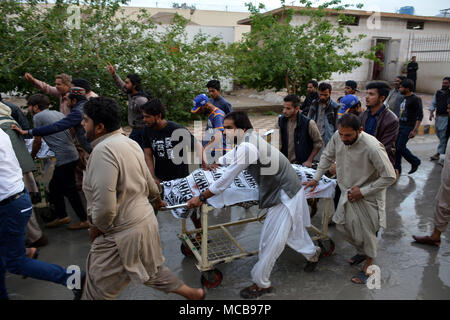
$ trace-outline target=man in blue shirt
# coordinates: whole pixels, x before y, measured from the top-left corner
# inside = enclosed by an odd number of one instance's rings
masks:
[[[210,102],[205,94],[199,94],[194,100],[194,106],[191,111],[191,113],[196,113],[208,115],[208,118],[204,137],[202,140],[202,145],[204,149],[205,156],[203,157],[208,163],[212,163],[228,151],[225,138],[223,134],[224,129],[223,125],[224,121],[225,113]]]
[[[209,102],[223,111],[226,115],[231,112],[232,112],[232,106],[226,99],[221,96],[221,89],[220,82],[217,80],[212,80],[207,83],[207,86],[210,97]]]

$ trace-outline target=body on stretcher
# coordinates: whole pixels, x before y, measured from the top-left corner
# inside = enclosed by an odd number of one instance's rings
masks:
[[[162,183],[164,199],[169,205],[159,211],[171,211],[174,216],[181,219],[181,231],[178,236],[181,241],[181,250],[184,255],[195,257],[198,270],[202,273],[201,279],[202,284],[209,288],[217,287],[223,279],[223,275],[215,266],[221,263],[228,263],[234,260],[258,254],[258,250],[246,250],[230,232],[230,228],[255,222],[262,222],[265,218],[265,214],[240,220],[220,224],[210,225],[208,221],[209,212],[215,208],[222,208],[226,206],[241,206],[245,208],[258,204],[257,200],[258,190],[251,180],[251,176],[247,175],[245,171],[239,175],[233,184],[223,194],[208,198],[208,204],[203,204],[200,209],[202,227],[188,230],[185,219],[197,209],[186,210],[186,202],[190,199],[206,189],[213,180],[220,178],[220,171],[215,173],[197,169],[187,177]],[[334,242],[328,237],[328,224],[334,196],[334,191],[336,184],[334,180],[323,177],[317,192],[307,194],[307,198],[321,198],[325,200],[321,224],[319,228],[311,225],[310,229],[311,239],[321,247],[324,256],[330,256],[334,250]],[[311,179],[315,170],[297,165],[293,165],[299,175],[303,181]],[[245,200],[237,203],[236,199]],[[176,203],[177,199],[182,201]]]

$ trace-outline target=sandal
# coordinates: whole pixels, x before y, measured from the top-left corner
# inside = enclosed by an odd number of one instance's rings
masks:
[[[252,285],[241,290],[240,293],[241,297],[245,299],[254,299],[259,297],[267,293],[271,293],[273,291],[273,287],[265,288],[260,288],[255,284]]]
[[[368,275],[363,271],[361,271],[351,279],[352,282],[356,284],[366,284],[368,279],[369,279],[370,275]],[[357,281],[358,280],[360,281]]]
[[[367,256],[362,254],[357,254],[351,258],[350,259],[349,264],[352,265],[357,265],[366,260]]]
[[[432,240],[430,236],[422,236],[424,237],[418,236],[414,236],[413,234],[413,239],[418,243],[423,244],[435,246],[440,246],[440,241],[436,241]]]

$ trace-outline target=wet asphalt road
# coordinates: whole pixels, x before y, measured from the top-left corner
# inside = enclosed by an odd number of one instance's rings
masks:
[[[276,292],[259,298],[260,300],[273,299],[287,300],[328,299],[450,299],[450,229],[443,234],[441,248],[413,244],[412,235],[428,235],[433,229],[433,218],[434,198],[439,186],[442,167],[427,159],[436,152],[437,138],[433,135],[417,136],[407,145],[423,162],[416,173],[408,177],[409,165],[403,160],[404,172],[396,186],[389,188],[387,198],[387,228],[381,236],[376,264],[381,268],[381,289],[369,289],[365,286],[351,283],[351,279],[363,266],[350,266],[347,261],[355,252],[352,246],[342,240],[334,227],[330,227],[329,235],[336,245],[333,256],[322,258],[315,272],[306,274],[303,270],[306,260],[299,254],[287,247],[279,258],[272,272],[271,280]],[[84,269],[86,259],[90,246],[86,230],[69,231],[61,227],[56,229],[45,230],[50,242],[48,246],[42,248],[39,259],[64,266],[79,265]],[[195,266],[195,259],[183,256],[180,251],[180,242],[177,236],[180,230],[181,223],[166,212],[160,212],[158,216],[161,237],[166,264],[172,271],[188,285],[200,287],[200,273]],[[250,272],[257,259],[256,255],[216,266],[223,273],[223,281],[217,288],[209,290],[207,299],[230,300],[240,299],[239,292],[243,287],[251,284]],[[11,300],[34,299],[72,299],[72,293],[62,286],[40,280],[26,279],[8,273],[6,282]],[[229,229],[242,246],[249,250],[256,250],[262,225],[257,222]],[[166,294],[141,285],[130,284],[120,295],[119,299],[145,299],[154,300],[182,298],[174,294]],[[255,215],[259,213],[256,207],[246,210],[237,207],[213,211],[210,215],[209,224],[223,223]],[[314,226],[321,227],[320,212],[312,220]],[[319,210],[324,204],[319,202]],[[72,219],[76,219],[75,215],[71,213]],[[189,221],[188,226],[193,228]]]

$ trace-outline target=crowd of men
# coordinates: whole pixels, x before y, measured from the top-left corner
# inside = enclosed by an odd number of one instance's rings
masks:
[[[202,115],[208,119],[201,143],[182,125],[166,119],[166,110],[162,102],[143,89],[140,75],[128,74],[124,82],[113,65],[108,64],[107,69],[118,88],[128,96],[128,123],[132,131],[127,137],[121,127],[121,110],[116,100],[96,95],[86,79],[73,79],[67,74],[56,75],[54,87],[26,73],[24,78],[42,92],[28,97],[27,104],[34,123],[32,130],[20,108],[8,103],[0,103],[0,179],[0,299],[8,299],[5,281],[6,271],[67,286],[71,274],[65,268],[38,260],[38,247],[48,243],[37,222],[32,205],[39,201],[39,192],[32,174],[36,169],[33,162],[44,140],[55,155],[55,169],[49,185],[50,200],[55,210],[54,219],[46,224],[47,229],[67,225],[69,230],[89,229],[91,247],[81,279],[81,286],[73,289],[76,299],[114,299],[132,281],[191,299],[204,299],[206,294],[205,288],[190,288],[165,267],[155,211],[167,205],[160,197],[160,182],[185,177],[189,174],[189,163],[175,161],[176,156],[185,157],[175,152],[179,143],[187,143],[204,170],[214,170],[219,166],[226,166],[222,176],[188,203],[189,208],[199,207],[210,198],[225,191],[241,171],[247,170],[259,184],[259,207],[268,209],[260,237],[258,261],[251,271],[252,285],[241,289],[242,298],[256,298],[272,291],[270,275],[275,263],[287,244],[306,258],[305,273],[314,271],[321,256],[321,248],[314,245],[306,229],[311,223],[305,192],[313,192],[323,175],[337,179],[335,211],[331,221],[344,239],[355,247],[356,254],[348,260],[350,265],[364,263],[363,269],[350,280],[357,284],[366,284],[378,251],[377,236],[381,228],[386,228],[386,190],[397,182],[402,171],[402,157],[411,164],[408,174],[416,172],[422,162],[407,148],[408,141],[416,136],[423,117],[422,99],[414,94],[416,83],[399,75],[392,90],[386,82],[376,81],[366,85],[365,111],[357,95],[358,84],[350,79],[345,84],[345,95],[334,102],[331,83],[310,80],[303,104],[296,94],[284,96],[283,113],[274,124],[279,131],[279,149],[268,143],[254,131],[246,112],[233,112],[231,104],[222,96],[219,80],[211,80],[206,85],[210,97],[202,93],[194,98],[191,113]],[[435,205],[435,230],[431,236],[413,236],[416,242],[439,246],[440,236],[450,220],[450,160],[448,148],[450,107],[450,78],[446,77],[434,96],[430,111],[430,121],[436,116],[436,131],[440,141],[437,153],[430,158],[437,161],[445,154],[442,182]],[[301,181],[292,167],[293,163],[317,168],[313,181]],[[72,224],[65,207],[66,197],[80,221]],[[59,99],[60,111],[50,110],[49,95]],[[264,169],[276,162],[276,169],[269,174],[264,174]],[[31,154],[27,150],[24,139],[33,139]],[[191,218],[196,228],[202,227],[200,221],[194,213]],[[81,189],[86,199],[87,208],[82,204]]]

